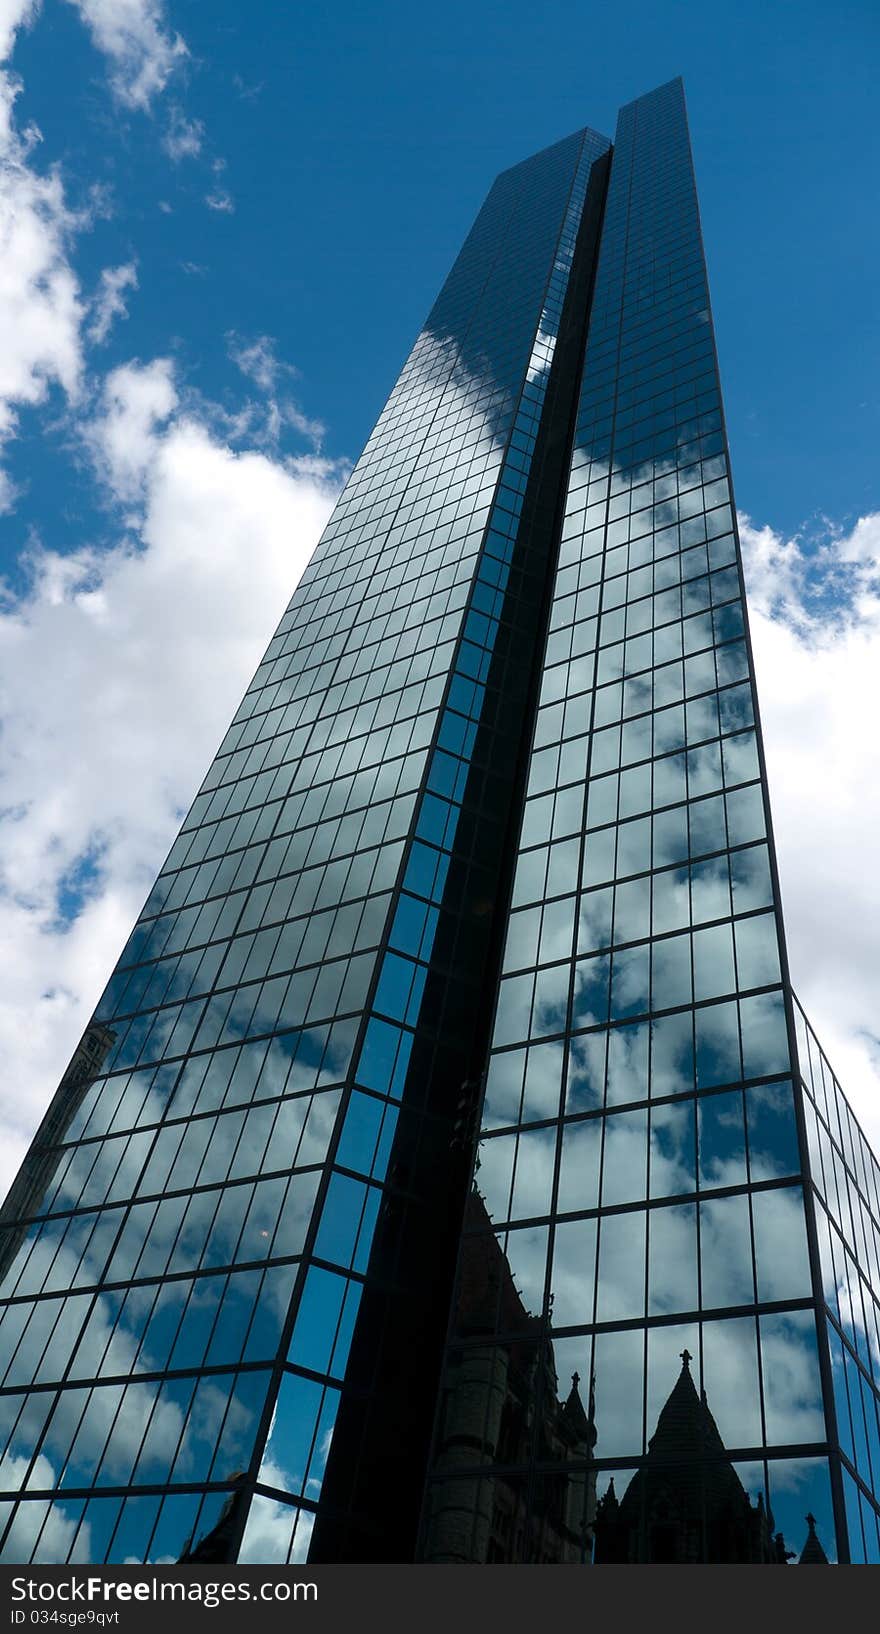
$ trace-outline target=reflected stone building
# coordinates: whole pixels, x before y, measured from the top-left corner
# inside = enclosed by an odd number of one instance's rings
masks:
[[[878,1167],[790,990],[722,407],[682,87],[676,80],[621,110],[614,142],[585,129],[506,171],[495,181],[196,798],[4,1208],[0,1321],[0,1555],[6,1562],[390,1560],[878,1562],[880,1207]]]
[[[753,1506],[729,1459],[703,1391],[698,1396],[690,1371],[691,1354],[684,1350],[680,1377],[661,1411],[643,1464],[634,1473],[620,1502],[611,1481],[596,1516],[595,1564],[665,1563],[786,1564],[786,1552],[781,1534],[773,1534],[773,1519],[764,1506],[762,1492]]]
[[[433,1487],[423,1559],[448,1564],[530,1561],[537,1563],[583,1563],[592,1559],[596,1474],[592,1459],[597,1433],[581,1399],[579,1374],[574,1373],[566,1400],[559,1399],[552,1338],[538,1317],[529,1317],[478,1193],[473,1192],[466,1213],[467,1224],[485,1229],[464,1239],[458,1308],[460,1342],[449,1359],[440,1407],[435,1461],[444,1478]],[[505,1473],[529,1457],[536,1436],[541,1460],[556,1470],[530,1499],[524,1482]],[[497,1307],[506,1312],[502,1325],[510,1333],[533,1334],[540,1343],[485,1343],[495,1331]],[[475,1450],[490,1473],[487,1479],[477,1471],[456,1479],[457,1466],[473,1467]]]

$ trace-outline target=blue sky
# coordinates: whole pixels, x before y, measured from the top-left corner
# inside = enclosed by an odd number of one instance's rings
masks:
[[[0,43],[9,48],[0,137],[0,225],[7,251],[0,283],[0,407],[6,511],[0,518],[0,654],[6,670],[0,801],[13,814],[0,845],[0,960],[7,970],[0,1035],[18,1077],[9,1153],[15,1155],[57,1080],[175,828],[327,514],[496,171],[585,123],[613,135],[617,106],[680,72],[687,93],[739,507],[752,519],[744,535],[794,976],[832,1055],[868,1099],[877,1087],[872,988],[880,953],[880,902],[865,914],[864,877],[875,857],[880,756],[864,742],[880,657],[880,437],[876,76],[880,22],[872,4],[741,3],[464,3],[415,8],[408,0],[339,0],[330,8],[281,6],[271,0],[0,0]],[[815,794],[817,755],[825,759],[822,797]]]
[[[869,1],[828,9],[811,3],[665,4],[476,4],[458,0],[430,9],[395,0],[288,8],[269,0],[171,0],[164,15],[190,49],[149,113],[112,104],[99,58],[73,4],[47,0],[39,20],[18,42],[13,63],[25,82],[19,113],[43,132],[40,162],[60,160],[75,197],[100,184],[110,190],[112,215],[79,238],[76,265],[87,288],[106,263],[138,259],[139,293],[104,359],[171,350],[192,386],[221,399],[241,386],[226,354],[225,332],[268,333],[301,376],[297,391],[306,413],[327,425],[325,447],[336,456],[356,456],[495,171],[586,122],[612,135],[618,105],[679,72],[685,76],[739,502],[751,515],[791,530],[819,512],[839,519],[879,503],[880,340],[874,291],[880,241],[875,90],[880,21]],[[14,463],[15,475],[49,477],[55,501],[74,502],[56,437],[42,454],[43,417]],[[174,111],[205,126],[200,155],[171,164],[160,142]],[[53,519],[74,544],[86,523],[90,494],[78,490],[76,516]],[[51,503],[42,483],[20,514],[45,519]],[[206,209],[203,197],[213,191],[234,201],[234,212]],[[3,549],[16,554],[15,527]]]

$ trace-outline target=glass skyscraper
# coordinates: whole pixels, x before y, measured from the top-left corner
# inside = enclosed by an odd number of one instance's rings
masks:
[[[585,129],[503,173],[491,189],[193,805],[7,1200],[0,1222],[0,1559],[11,1562],[238,1561],[879,1562],[880,1186],[878,1167],[790,990],[708,293],[681,81],[624,107],[614,142]]]

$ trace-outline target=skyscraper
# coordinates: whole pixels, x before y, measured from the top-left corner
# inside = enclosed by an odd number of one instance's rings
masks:
[[[2,1217],[0,1555],[7,1561],[687,1561],[880,1560],[877,1526],[880,1249],[878,1168],[790,991],[720,394],[682,89],[678,80],[622,109],[614,143],[586,129],[504,172],[494,184],[221,746],[16,1181]]]

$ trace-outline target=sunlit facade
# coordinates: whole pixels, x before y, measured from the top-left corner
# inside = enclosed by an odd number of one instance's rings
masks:
[[[4,1207],[0,1240],[0,1558],[9,1561],[542,1561],[559,1563],[877,1561],[878,1169],[792,997],[788,977],[711,318],[681,82],[676,81],[622,109],[614,143],[586,129],[503,173],[494,184],[222,744]]]

